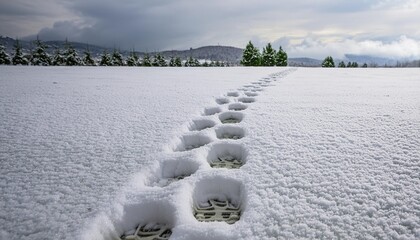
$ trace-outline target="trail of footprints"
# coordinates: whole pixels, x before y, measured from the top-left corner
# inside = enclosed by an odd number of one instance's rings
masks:
[[[159,186],[164,188],[176,182],[182,181],[186,178],[196,176],[196,172],[203,171],[220,171],[220,169],[229,169],[226,171],[241,171],[240,168],[247,162],[247,151],[241,142],[242,138],[246,137],[246,132],[241,123],[246,117],[246,109],[255,102],[257,97],[264,88],[269,87],[272,83],[294,71],[296,69],[289,69],[273,74],[258,81],[243,86],[236,91],[229,91],[224,96],[215,98],[215,105],[204,109],[201,117],[191,120],[187,128],[189,132],[179,137],[172,149],[174,153],[193,152],[205,148],[203,161],[196,161],[186,158],[165,161],[161,168],[161,177],[150,185]],[[197,221],[205,223],[210,222],[225,222],[229,224],[234,224],[240,220],[244,204],[241,196],[242,184],[236,180],[223,177],[218,177],[216,172],[216,177],[199,180],[195,185],[191,213]],[[164,204],[155,203],[143,205],[147,208],[159,209],[159,213],[147,210],[133,212],[141,213],[141,217],[130,217],[139,221],[131,224],[137,226],[132,229],[124,229],[120,236],[119,240],[159,240],[170,239],[175,224],[173,219],[165,219],[165,217],[173,215],[175,210]],[[149,197],[145,192],[143,198]],[[134,206],[133,208],[138,208],[143,206]],[[201,166],[207,163],[207,167]]]

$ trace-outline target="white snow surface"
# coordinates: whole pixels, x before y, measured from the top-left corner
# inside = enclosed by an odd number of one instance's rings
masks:
[[[139,225],[163,224],[172,229],[172,239],[420,239],[420,69],[414,69],[194,68],[84,68],[0,67],[0,188],[0,239],[115,239]],[[198,222],[193,215],[193,206],[203,205],[212,198],[227,200],[241,209],[240,220],[231,225],[223,222]],[[211,168],[209,163],[225,154],[241,159],[244,165],[238,169]],[[221,124],[228,118],[236,118],[240,123]],[[184,179],[172,182],[170,178],[187,174]]]

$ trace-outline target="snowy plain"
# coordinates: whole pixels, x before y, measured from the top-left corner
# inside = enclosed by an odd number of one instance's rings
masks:
[[[66,68],[0,67],[0,188],[0,239],[114,239],[141,224],[157,222],[166,224],[172,231],[171,239],[300,239],[304,238],[351,239],[419,239],[420,233],[420,69],[203,68]],[[198,222],[193,215],[193,206],[214,197],[229,200],[241,208],[241,219],[232,225],[222,222]],[[211,168],[210,163],[224,152],[240,158],[243,165],[238,169]],[[169,182],[171,176],[190,175],[182,180]],[[236,119],[239,123],[222,124],[225,119]],[[228,135],[237,137],[232,139],[222,139]]]

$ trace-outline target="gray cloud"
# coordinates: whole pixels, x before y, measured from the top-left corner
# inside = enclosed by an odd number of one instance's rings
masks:
[[[400,40],[402,35],[413,41],[420,39],[420,31],[417,26],[420,21],[420,4],[415,0],[363,0],[359,1],[337,0],[303,1],[268,0],[263,2],[255,0],[244,1],[238,0],[219,0],[207,1],[185,0],[172,1],[166,0],[126,0],[122,1],[104,0],[32,0],[29,6],[22,0],[4,2],[0,0],[0,19],[8,20],[0,25],[0,33],[13,31],[6,28],[22,26],[26,19],[33,30],[25,35],[37,34],[44,40],[68,39],[72,41],[78,41],[107,46],[116,46],[127,49],[134,47],[138,50],[148,51],[186,48],[217,44],[243,47],[249,39],[261,47],[271,41],[276,48],[281,45],[292,54],[315,57],[320,57],[327,54],[341,54],[346,48],[342,43],[349,41],[355,46],[374,40],[387,39],[378,45],[396,42],[403,44],[408,42]],[[344,47],[343,51],[334,48]],[[31,23],[29,19],[40,24]],[[57,16],[56,11],[63,16]],[[314,49],[321,48],[323,52]],[[23,27],[20,32],[26,31]],[[43,27],[36,28],[39,24]]]

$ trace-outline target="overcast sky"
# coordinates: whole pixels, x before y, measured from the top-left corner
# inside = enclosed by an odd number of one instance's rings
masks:
[[[115,46],[125,49],[134,48],[141,51],[153,51],[194,48],[207,45],[225,45],[243,48],[250,39],[260,48],[270,41],[277,49],[280,44],[293,57],[309,57],[322,58],[328,55],[341,58],[345,53],[356,54],[367,54],[386,57],[401,58],[420,58],[420,0],[318,0],[314,1],[302,0],[209,0],[205,1],[195,0],[0,0],[0,35],[23,38],[39,35],[41,40],[63,40],[67,38],[71,41],[77,41],[106,46]]]

